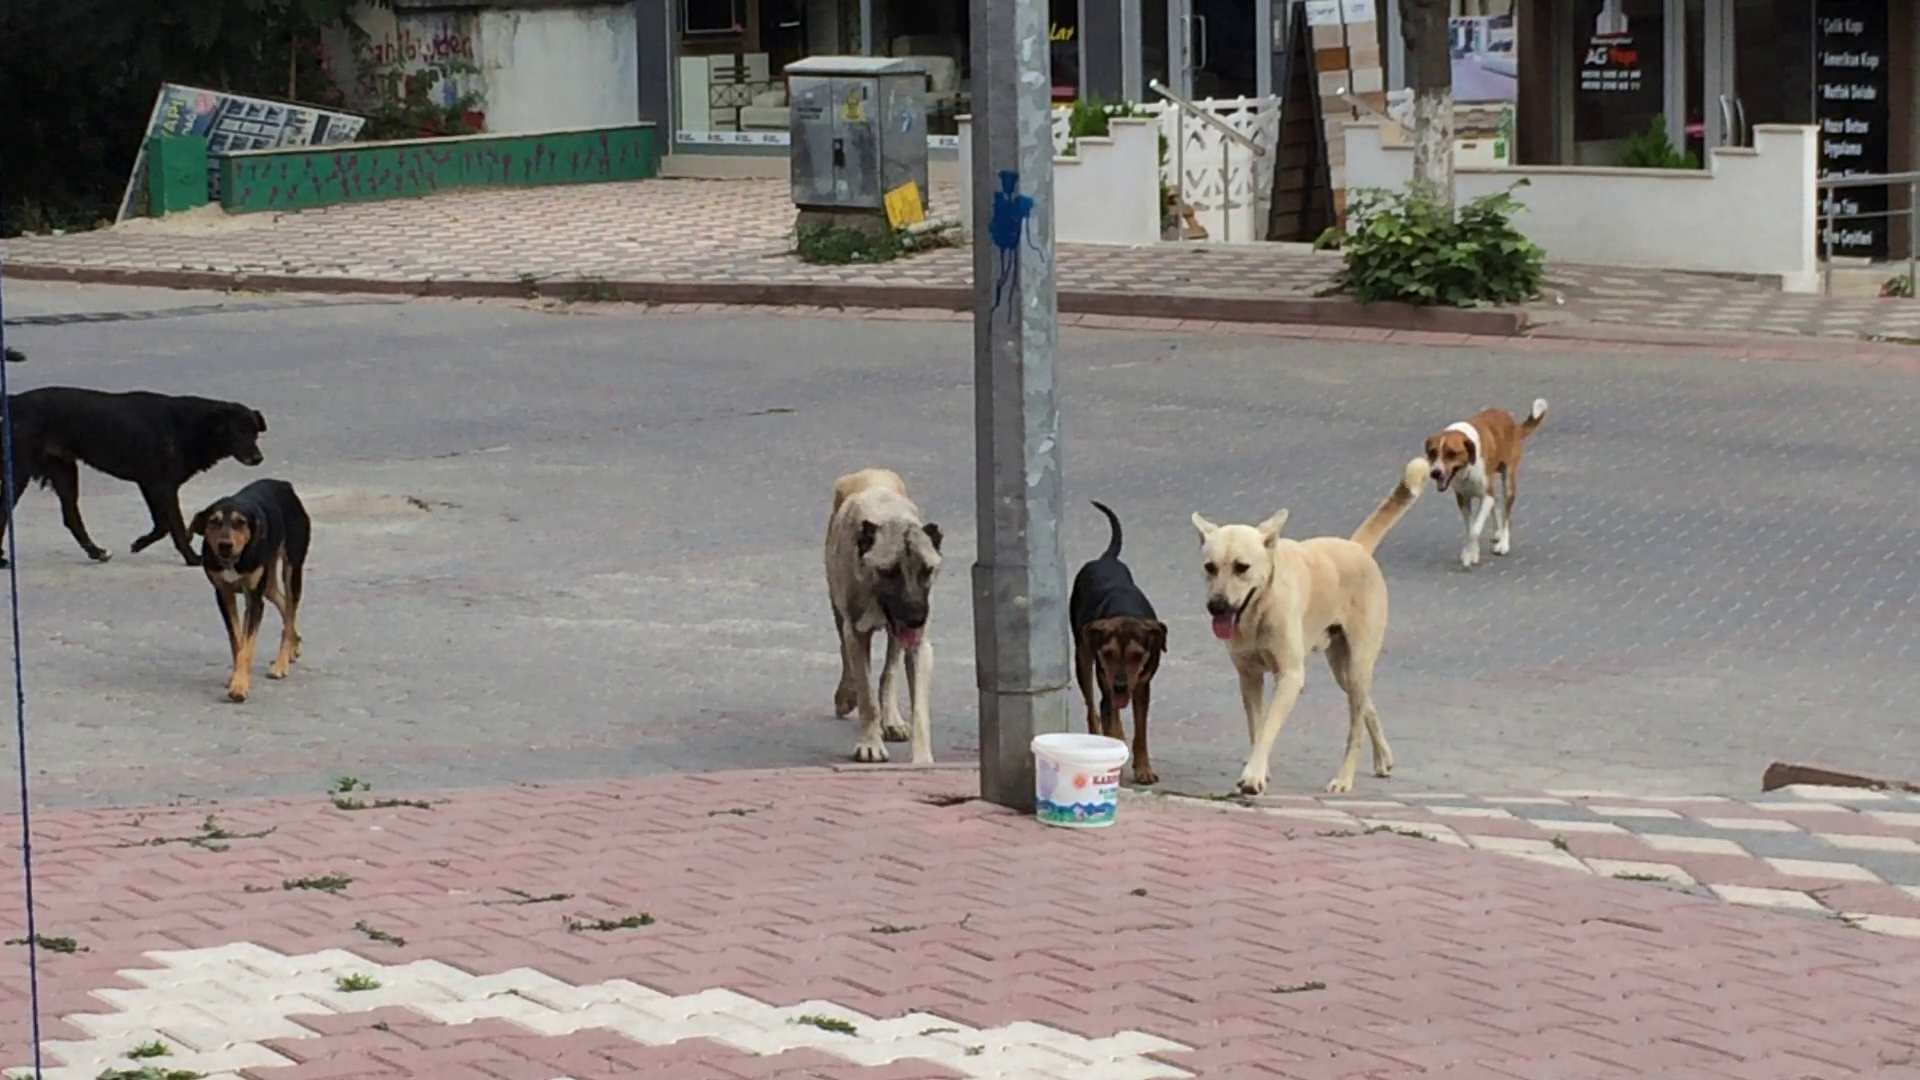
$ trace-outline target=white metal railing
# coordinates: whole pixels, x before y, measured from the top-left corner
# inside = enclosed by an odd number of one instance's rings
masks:
[[[1237,144],[1245,148],[1255,159],[1267,156],[1267,149],[1198,105],[1172,90],[1156,79],[1149,79],[1149,88],[1176,108],[1175,135],[1169,141],[1175,203],[1174,211],[1176,239],[1186,240],[1186,206],[1184,160],[1184,118],[1190,115],[1221,134],[1222,222],[1222,242],[1231,242],[1231,167],[1229,152],[1232,145]],[[1253,197],[1257,208],[1259,184],[1255,181]]]
[[[1833,247],[1836,222],[1869,219],[1884,219],[1890,224],[1896,215],[1906,214],[1908,227],[1908,245],[1906,294],[1913,297],[1916,292],[1916,270],[1920,260],[1920,172],[1825,177],[1815,181],[1820,200],[1821,241],[1823,258],[1822,279],[1823,294],[1832,295]],[[1906,189],[1908,206],[1903,210],[1866,211],[1862,209],[1841,214],[1834,191],[1879,188],[1890,190],[1902,186]]]

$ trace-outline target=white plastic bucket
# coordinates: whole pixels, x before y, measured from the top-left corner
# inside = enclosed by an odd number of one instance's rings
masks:
[[[1128,746],[1122,740],[1090,734],[1056,733],[1037,735],[1031,744],[1036,766],[1036,818],[1044,824],[1074,828],[1099,828],[1113,825],[1117,815],[1122,770],[1131,755]]]

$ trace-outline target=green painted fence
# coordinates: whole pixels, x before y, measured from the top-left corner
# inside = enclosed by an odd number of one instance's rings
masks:
[[[485,134],[447,138],[341,144],[238,152],[220,156],[221,203],[228,212],[288,211],[340,204],[413,197],[466,188],[554,185],[638,180],[657,176],[659,157],[655,126],[650,123],[510,135]]]

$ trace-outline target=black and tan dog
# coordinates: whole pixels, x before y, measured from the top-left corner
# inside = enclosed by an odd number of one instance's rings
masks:
[[[272,602],[282,618],[282,633],[278,652],[267,672],[268,678],[283,679],[300,652],[301,640],[297,627],[305,561],[310,547],[311,520],[290,483],[276,479],[261,479],[215,502],[194,516],[190,531],[204,537],[200,562],[216,593],[216,601],[228,632],[233,661],[227,696],[237,703],[248,698],[255,643],[263,621],[264,605]]]
[[[1167,629],[1121,559],[1122,529],[1115,513],[1097,500],[1091,504],[1105,515],[1110,525],[1110,543],[1100,557],[1085,564],[1076,575],[1070,597],[1070,622],[1074,638],[1076,673],[1087,706],[1089,732],[1125,740],[1120,711],[1131,705],[1133,713],[1132,768],[1136,784],[1153,785],[1158,779],[1150,758],[1147,733],[1152,681],[1166,646]],[[1096,681],[1101,700],[1097,712],[1093,700]]]
[[[263,413],[239,402],[140,391],[109,392],[69,387],[47,387],[14,394],[11,400],[14,463],[13,494],[16,504],[30,481],[55,490],[67,530],[92,560],[105,563],[111,555],[92,540],[79,513],[79,464],[138,485],[152,518],[151,530],[131,542],[130,550],[136,553],[168,537],[188,566],[198,563],[178,502],[179,489],[188,481],[230,457],[250,467],[264,460],[257,442],[267,426]]]

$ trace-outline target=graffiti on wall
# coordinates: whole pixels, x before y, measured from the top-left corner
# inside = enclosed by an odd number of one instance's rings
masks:
[[[334,150],[314,149],[234,156],[225,160],[222,205],[231,212],[303,209],[327,205],[427,195],[462,188],[553,185],[637,180],[655,176],[657,162],[654,126],[645,124],[586,131],[367,144]]]
[[[383,96],[382,80],[396,77],[408,81],[432,78],[431,96],[441,106],[452,106],[468,93],[484,94],[483,78],[471,68],[479,63],[478,16],[471,11],[397,11],[390,7],[362,3],[351,11],[351,18],[365,36],[358,48],[344,29],[322,32],[323,59],[336,84],[355,103],[365,103]],[[470,70],[448,73],[449,66],[465,66]]]
[[[221,191],[216,155],[230,152],[294,146],[332,145],[356,139],[365,122],[363,117],[301,105],[285,103],[172,84],[161,85],[146,133],[147,138],[160,135],[195,136],[208,139],[209,167],[209,198],[219,200]],[[137,215],[147,176],[146,145],[143,137],[117,220]]]

